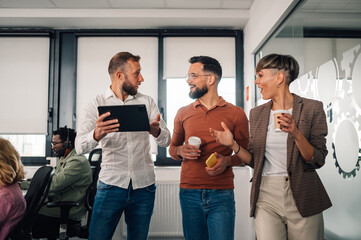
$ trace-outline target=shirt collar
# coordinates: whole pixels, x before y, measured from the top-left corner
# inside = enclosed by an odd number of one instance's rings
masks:
[[[109,85],[109,87],[106,91],[105,94],[105,98],[108,99],[114,97],[114,98],[118,98],[115,94],[110,87]],[[139,94],[139,90],[136,95],[132,96],[134,95],[128,95],[127,99],[125,100],[134,99],[132,98],[137,98]]]
[[[214,108],[217,107],[221,107],[226,106],[227,102],[223,99],[224,98],[220,96],[218,101],[214,107]],[[202,103],[198,100],[200,99],[196,99],[194,103],[193,102],[193,107],[195,108],[202,105]]]

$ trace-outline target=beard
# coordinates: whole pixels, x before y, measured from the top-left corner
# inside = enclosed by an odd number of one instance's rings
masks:
[[[197,88],[197,86],[194,92],[190,91],[189,93],[189,97],[193,99],[197,99],[202,97],[203,96],[208,92],[208,88],[205,86],[201,88]]]
[[[59,158],[64,156],[65,154],[66,149],[63,147],[62,148],[57,150],[53,150],[53,152],[58,158],[59,156]]]
[[[133,96],[137,94],[138,91],[135,86],[132,85],[128,80],[128,78],[126,74],[125,76],[125,81],[123,85],[123,91],[127,93],[128,94]]]

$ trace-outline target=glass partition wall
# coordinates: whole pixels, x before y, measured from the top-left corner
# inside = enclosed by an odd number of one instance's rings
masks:
[[[322,101],[327,118],[328,128],[327,144],[328,152],[326,163],[318,172],[334,205],[324,213],[326,239],[361,239],[361,209],[360,205],[361,197],[361,174],[360,170],[361,148],[361,83],[361,5],[360,1],[312,0],[307,0],[286,20],[256,54],[255,62],[258,62],[261,57],[271,53],[289,54],[295,57],[300,65],[300,71],[299,78],[290,85],[290,91],[303,97],[315,99]],[[257,105],[262,104],[261,94],[257,91],[255,95]]]

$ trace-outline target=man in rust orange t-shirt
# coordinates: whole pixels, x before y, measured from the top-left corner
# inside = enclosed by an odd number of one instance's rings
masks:
[[[247,148],[249,138],[248,121],[243,109],[227,102],[219,95],[217,88],[222,76],[222,68],[216,59],[206,56],[195,56],[188,61],[192,64],[189,69],[187,82],[190,87],[189,97],[197,100],[193,103],[180,109],[174,120],[174,129],[169,152],[172,158],[176,160],[183,160],[182,164],[179,195],[182,213],[183,230],[185,239],[209,240],[234,240],[235,213],[234,188],[232,166],[243,165],[242,161],[235,155],[232,155],[232,150],[216,142],[209,132],[210,128],[222,131],[221,122],[224,122],[233,134],[236,142],[243,148]],[[199,149],[187,143],[190,136],[200,137],[201,143]],[[212,153],[216,153],[217,163],[212,167],[206,167],[206,160]]]

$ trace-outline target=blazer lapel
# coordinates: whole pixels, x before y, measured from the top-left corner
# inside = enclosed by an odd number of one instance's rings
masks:
[[[266,144],[267,134],[269,122],[270,114],[271,109],[273,105],[273,103],[274,102],[270,101],[264,105],[264,108],[260,109],[261,111],[259,115],[257,116],[260,116],[258,120],[257,128],[261,129],[260,135],[259,137],[261,146],[260,150],[261,150],[260,158],[258,162],[260,164],[259,169],[261,169],[263,165],[264,161],[265,150]]]
[[[302,98],[295,94],[293,94],[294,98],[293,105],[292,116],[295,122],[297,128],[300,120],[300,116],[303,104],[302,102]],[[295,142],[293,138],[289,133],[287,140],[287,164],[288,170],[290,165],[295,143]]]

